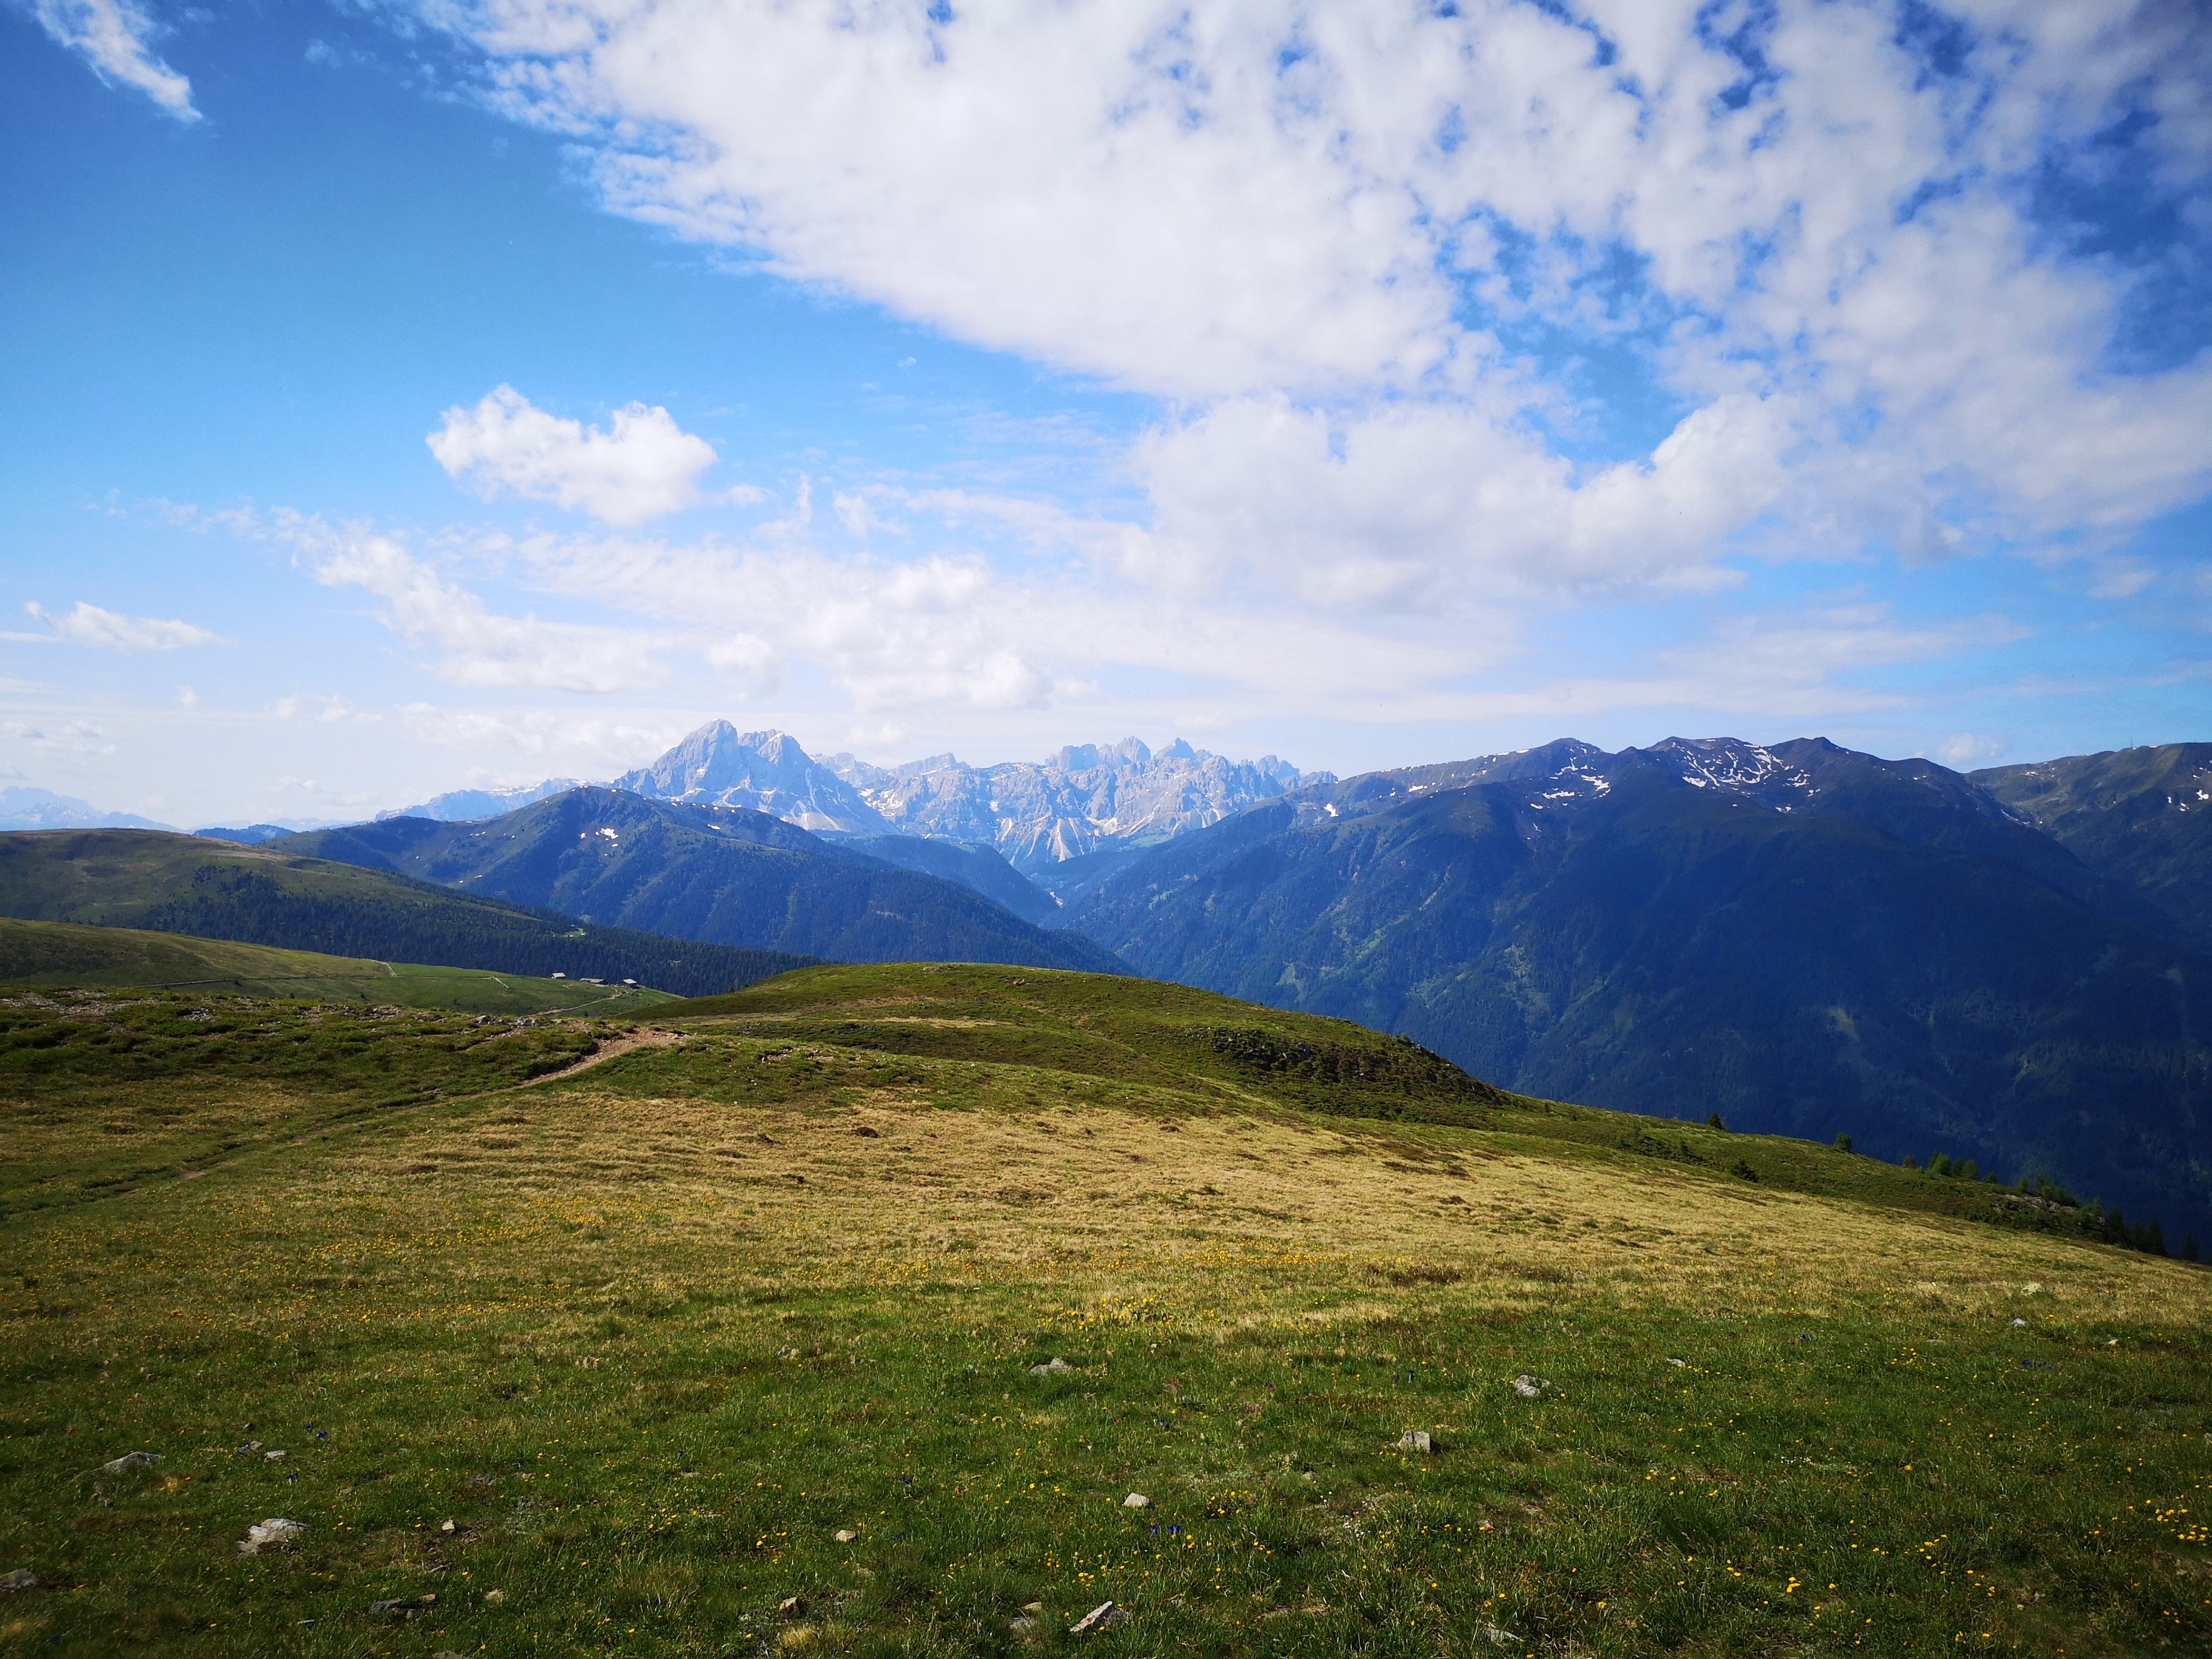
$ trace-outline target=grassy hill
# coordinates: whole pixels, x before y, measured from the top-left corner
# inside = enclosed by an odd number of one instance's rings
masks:
[[[629,979],[679,995],[724,990],[804,964],[805,957],[691,942],[627,928],[595,926],[568,916],[448,890],[392,872],[301,856],[280,846],[246,846],[197,837],[131,830],[87,830],[0,835],[0,917],[144,930],[367,959],[437,964],[537,977]]]
[[[2151,1653],[2212,1644],[2210,1276],[2183,1265],[1975,1218],[1987,1190],[1808,1146],[1523,1101],[1360,1028],[1139,981],[1031,969],[912,965],[815,969],[629,1022],[501,1023],[104,993],[0,1000],[0,1568],[39,1579],[0,1606],[0,1639],[25,1652],[1024,1654],[1076,1649],[1236,1655]],[[300,1522],[289,1547],[240,1554],[249,1523]],[[1129,1622],[1084,1639],[1066,1627],[1109,1598]]]
[[[489,1013],[620,1014],[675,1000],[665,992],[402,963],[394,963],[123,928],[93,927],[0,918],[0,988],[121,988]]]

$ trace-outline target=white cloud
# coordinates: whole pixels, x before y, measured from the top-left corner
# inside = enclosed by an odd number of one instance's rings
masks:
[[[31,0],[31,12],[54,41],[82,55],[102,80],[137,89],[176,118],[191,122],[200,118],[192,102],[189,79],[169,67],[153,49],[152,41],[161,29],[146,12],[128,0]]]
[[[706,441],[682,430],[665,408],[633,404],[615,411],[608,430],[541,411],[511,386],[501,385],[470,410],[457,406],[447,410],[442,426],[426,439],[433,454],[448,475],[491,499],[503,491],[584,512],[611,524],[629,526],[677,511],[699,501],[698,479],[718,459]]]
[[[1956,60],[1935,68],[1913,31],[1942,15],[1898,0],[1592,0],[1577,9],[1501,0],[1307,6],[1295,0],[971,0],[944,21],[903,0],[813,5],[756,0],[444,0],[431,13],[482,48],[501,106],[586,145],[610,204],[698,240],[750,248],[787,277],[875,302],[961,338],[1172,400],[1175,409],[1132,458],[1152,498],[1125,574],[1176,585],[1235,568],[1309,605],[1420,605],[1443,592],[1711,581],[1715,560],[1741,554],[1838,556],[1881,544],[1916,559],[1990,544],[2099,546],[2212,488],[2212,358],[2128,374],[2106,362],[2130,290],[2115,262],[2075,257],[2030,214],[2033,182],[2132,107],[2152,112],[2155,185],[2199,202],[2212,165],[2212,46],[2197,8],[2170,0],[1954,0]],[[1609,420],[1633,400],[1668,410],[1669,436],[1637,440]],[[1607,351],[1613,382],[1592,386],[1583,353]]]
[[[433,671],[457,685],[611,692],[653,685],[666,678],[659,641],[639,630],[560,623],[495,614],[477,595],[450,580],[393,538],[359,526],[331,527],[312,519],[284,514],[276,532],[312,560],[315,579],[325,586],[360,587],[385,603],[384,621],[398,633],[431,653]]]
[[[35,602],[26,603],[26,611],[46,627],[52,637],[62,641],[125,653],[167,650],[225,642],[212,631],[182,620],[137,617],[117,613],[80,601],[68,613],[52,613]]]

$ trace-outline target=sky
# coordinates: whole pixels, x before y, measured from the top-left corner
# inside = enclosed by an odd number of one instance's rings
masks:
[[[0,775],[177,824],[352,819],[454,787],[613,776],[715,716],[886,763],[949,750],[978,764],[1133,734],[1348,774],[1579,738],[1612,748],[1680,735],[1809,736],[1965,768],[2212,734],[2212,11],[2200,0],[355,0],[203,7],[152,0],[0,0]]]

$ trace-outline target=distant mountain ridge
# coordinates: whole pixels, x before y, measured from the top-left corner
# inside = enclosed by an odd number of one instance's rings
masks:
[[[1814,738],[1764,746],[1723,738],[1668,741],[1611,754],[1576,742],[1305,788],[1146,852],[1069,898],[1068,920],[1144,974],[1407,1036],[1502,1086],[1549,1097],[1680,1117],[1718,1109],[1732,1125],[1827,1139],[1841,1131],[1886,1158],[1940,1149],[2014,1174],[2031,1170],[2201,1230],[2212,1220],[2212,957],[2192,946],[2131,883],[2094,869],[1978,783],[1927,761],[1887,762]]]
[[[1334,781],[1332,774],[1304,772],[1272,755],[1254,762],[1231,761],[1178,740],[1157,752],[1133,737],[1114,744],[1066,746],[1044,762],[969,767],[949,754],[886,769],[844,754],[817,760],[788,734],[772,730],[744,732],[720,720],[703,725],[652,763],[618,776],[609,786],[655,800],[751,809],[828,836],[905,836],[989,848],[1032,878],[1048,875],[1057,865],[1106,849],[1148,845],[1214,823],[1291,789]],[[526,789],[454,792],[385,817],[409,816],[456,822],[494,817],[575,786],[556,779]]]
[[[1118,973],[1127,971],[1113,954],[1079,934],[1041,928],[959,880],[906,867],[827,841],[776,817],[738,805],[652,799],[629,790],[580,787],[489,821],[447,823],[405,817],[286,839],[273,848],[391,872],[502,901],[679,939],[845,961],[966,960]],[[1006,881],[1021,879],[1000,862]]]
[[[0,835],[0,915],[23,920],[141,930],[344,957],[483,969],[540,978],[627,980],[684,996],[729,990],[814,961],[805,955],[728,948],[620,927],[593,926],[569,916],[453,890],[390,872],[300,856],[298,848],[129,830],[93,830]]]
[[[376,815],[379,820],[404,817],[425,818],[442,822],[469,822],[495,817],[579,786],[576,779],[562,778],[544,781],[534,785],[492,788],[470,788],[447,792],[414,806],[382,811]]]
[[[122,828],[172,831],[173,827],[131,813],[101,811],[83,800],[35,787],[12,786],[0,788],[0,832],[69,829]]]
[[[1970,777],[2103,874],[2129,882],[2191,941],[2212,950],[2212,742],[2142,747],[1976,771]]]

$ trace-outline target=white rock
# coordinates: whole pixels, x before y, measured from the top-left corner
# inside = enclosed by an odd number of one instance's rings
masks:
[[[1133,1510],[1143,1510],[1151,1507],[1152,1500],[1147,1495],[1132,1492],[1122,1501],[1121,1507]]]
[[[1513,1379],[1512,1387],[1517,1394],[1525,1398],[1536,1398],[1550,1386],[1549,1382],[1529,1374],[1522,1374]]]
[[[289,1519],[271,1517],[249,1526],[246,1538],[238,1542],[240,1554],[253,1555],[266,1548],[288,1547],[305,1528],[303,1524]]]
[[[1029,1367],[1030,1374],[1036,1376],[1042,1376],[1068,1373],[1075,1369],[1061,1358],[1055,1357],[1048,1362]]]
[[[860,1534],[855,1529],[839,1529],[834,1535],[835,1540],[842,1544],[847,1544],[855,1541]]]
[[[1108,1601],[1099,1605],[1069,1628],[1071,1635],[1086,1635],[1127,1622],[1128,1614],[1113,1601]]]
[[[101,1473],[108,1474],[118,1474],[152,1466],[162,1461],[161,1455],[145,1451],[136,1451],[123,1455],[101,1466]]]
[[[1431,1436],[1425,1431],[1409,1429],[1403,1433],[1397,1443],[1399,1449],[1425,1455],[1431,1452],[1433,1449]]]

